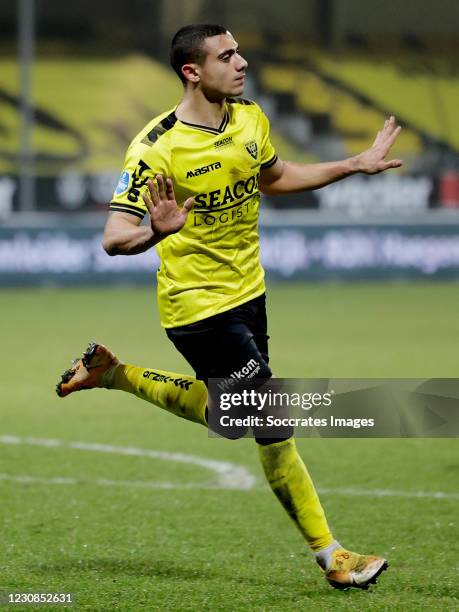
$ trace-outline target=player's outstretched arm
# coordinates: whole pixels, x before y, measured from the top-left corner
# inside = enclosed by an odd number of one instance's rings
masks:
[[[137,217],[128,213],[118,212],[111,212],[107,220],[104,230],[102,245],[105,251],[111,256],[118,255],[134,255],[145,251],[155,245],[158,241],[149,226],[140,226],[141,220]]]
[[[402,128],[396,124],[395,117],[391,116],[384,124],[383,128],[379,131],[371,148],[353,157],[341,161],[315,164],[299,164],[292,162],[279,160],[271,167],[260,171],[260,187],[261,191],[270,195],[305,191],[319,188],[357,173],[376,174],[389,169],[400,167],[403,162],[399,158],[386,161],[386,157],[400,132]]]
[[[128,213],[114,212],[110,214],[105,226],[102,244],[105,251],[110,255],[131,255],[144,252],[171,234],[179,231],[185,223],[189,212],[194,204],[193,198],[188,198],[181,208],[177,205],[171,179],[164,180],[161,175],[157,175],[158,187],[150,179],[147,184],[149,193],[142,196],[150,216],[150,226],[140,226],[141,219]]]

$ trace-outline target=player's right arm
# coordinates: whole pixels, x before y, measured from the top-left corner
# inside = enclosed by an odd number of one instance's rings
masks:
[[[169,235],[178,232],[185,224],[188,214],[194,203],[194,198],[188,198],[180,208],[177,204],[171,179],[158,174],[156,178],[156,183],[150,178],[147,182],[148,191],[143,193],[142,198],[150,216],[150,226],[140,226],[141,219],[137,216],[119,211],[110,213],[105,226],[102,244],[105,251],[110,255],[131,255],[143,252],[155,245]]]
[[[111,212],[107,220],[104,230],[102,245],[107,254],[112,256],[121,254],[126,255],[134,255],[146,251],[157,243],[150,226],[140,226],[141,219],[128,213],[118,212]]]

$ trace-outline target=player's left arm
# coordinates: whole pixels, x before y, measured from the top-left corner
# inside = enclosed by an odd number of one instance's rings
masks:
[[[395,117],[391,116],[384,124],[383,128],[379,131],[371,148],[353,157],[341,161],[312,164],[301,164],[288,161],[283,161],[279,159],[269,168],[261,169],[260,176],[260,190],[264,193],[271,195],[305,191],[319,188],[357,173],[376,174],[391,168],[399,168],[403,162],[399,159],[384,161],[402,128],[396,125]]]

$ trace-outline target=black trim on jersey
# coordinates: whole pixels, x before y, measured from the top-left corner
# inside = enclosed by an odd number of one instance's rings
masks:
[[[154,144],[158,139],[161,136],[173,127],[177,120],[174,111],[166,117],[150,131],[142,141],[142,143],[150,145]]]
[[[219,134],[223,133],[227,126],[229,121],[229,116],[228,111],[225,111],[225,114],[219,128],[214,128],[207,126],[195,124],[180,120],[179,121],[185,125],[205,131],[214,134]]]
[[[143,211],[133,206],[128,205],[123,203],[114,202],[109,204],[109,208],[111,211],[115,211],[129,213],[136,216],[141,219],[143,219],[145,215]]]
[[[261,169],[265,169],[270,167],[273,166],[278,159],[278,158],[277,154],[273,154],[275,155],[269,160],[261,165]]]
[[[226,98],[226,101],[231,104],[253,105],[255,104],[254,102],[248,99],[240,98]]]

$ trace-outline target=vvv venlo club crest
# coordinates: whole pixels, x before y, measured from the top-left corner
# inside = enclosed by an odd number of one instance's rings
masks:
[[[257,143],[254,141],[250,141],[245,144],[245,147],[248,153],[256,160],[257,158],[258,150]]]

